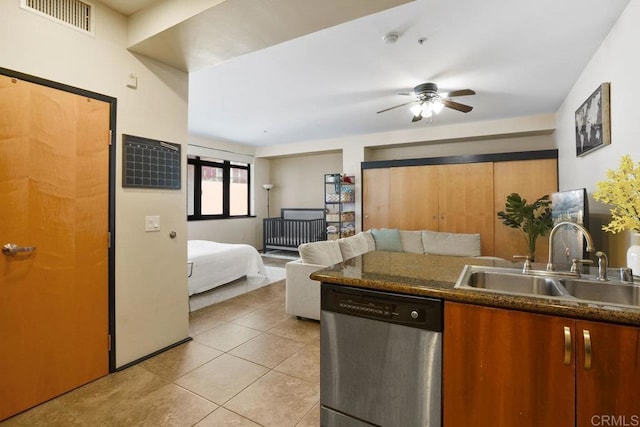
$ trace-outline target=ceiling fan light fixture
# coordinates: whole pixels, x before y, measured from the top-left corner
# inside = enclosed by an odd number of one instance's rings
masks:
[[[410,108],[410,110],[413,114],[416,118],[417,117],[422,114],[422,105],[418,104],[416,104]]]
[[[439,98],[432,101],[432,109],[434,112],[434,113],[438,114],[441,112],[444,107],[444,106],[440,99]]]

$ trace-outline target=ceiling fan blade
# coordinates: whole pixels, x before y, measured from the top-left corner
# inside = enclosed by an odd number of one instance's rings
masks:
[[[400,92],[402,93],[398,93],[398,95],[407,96],[415,96],[417,95],[413,92]]]
[[[397,108],[410,104],[415,102],[417,101],[414,100],[401,104],[388,108],[378,111],[377,114],[381,113]]]
[[[463,104],[452,101],[448,99],[441,99],[442,104],[447,107],[452,109],[466,113],[470,112],[473,108],[473,107]]]
[[[473,95],[477,94],[473,90],[469,89],[463,89],[461,90],[456,90],[446,93],[446,98],[452,97],[472,95]]]
[[[412,122],[416,122],[421,120],[422,119],[422,115],[420,114],[416,116],[413,116],[412,121]]]

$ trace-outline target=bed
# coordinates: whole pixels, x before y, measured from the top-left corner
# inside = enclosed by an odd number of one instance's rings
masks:
[[[281,208],[281,217],[269,218],[263,219],[263,251],[272,250],[296,250],[300,244],[317,241],[325,240],[326,233],[325,210],[322,208],[318,209],[296,208]]]
[[[261,256],[254,247],[246,244],[231,244],[200,240],[188,240],[188,280],[189,296],[200,293],[217,287],[248,275],[261,275],[266,276],[266,271]]]

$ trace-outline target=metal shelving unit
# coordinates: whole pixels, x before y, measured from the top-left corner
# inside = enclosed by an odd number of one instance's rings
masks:
[[[327,240],[334,240],[343,237],[347,237],[355,234],[355,177],[336,173],[331,174],[325,174],[324,180],[325,192],[324,196],[327,230]]]

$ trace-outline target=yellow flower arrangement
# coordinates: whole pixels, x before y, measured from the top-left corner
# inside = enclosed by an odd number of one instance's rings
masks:
[[[614,234],[625,230],[636,232],[640,232],[640,162],[634,163],[629,155],[624,155],[621,160],[619,170],[607,170],[607,180],[596,183],[596,190],[593,195],[595,200],[615,206],[610,210],[612,217],[611,223],[602,227],[604,231],[608,231]]]

